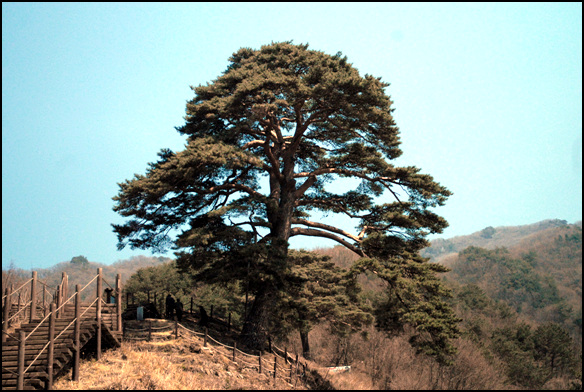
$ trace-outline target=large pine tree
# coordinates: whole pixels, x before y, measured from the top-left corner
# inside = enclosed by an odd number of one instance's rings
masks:
[[[176,129],[187,138],[186,148],[179,152],[161,150],[158,161],[151,164],[146,173],[121,183],[114,210],[130,219],[122,225],[113,225],[121,248],[128,244],[134,248],[163,250],[173,246],[177,251],[179,265],[192,267],[199,278],[214,282],[236,279],[246,280],[253,299],[242,333],[242,340],[249,345],[261,347],[270,319],[281,298],[281,289],[290,275],[291,263],[288,257],[288,240],[295,236],[311,236],[332,239],[363,257],[391,265],[394,260],[404,260],[427,245],[425,238],[429,233],[440,233],[448,223],[430,210],[445,202],[451,192],[415,167],[398,167],[390,163],[402,154],[390,98],[384,91],[388,84],[370,75],[363,76],[339,53],[333,56],[289,42],[268,44],[257,50],[244,48],[234,53],[225,72],[211,83],[193,88],[196,97],[187,104],[186,124]],[[336,227],[312,217],[316,213],[340,214],[353,219],[357,228]],[[342,192],[332,191],[330,185],[347,178],[359,179],[360,185]],[[376,263],[362,263],[363,269]]]

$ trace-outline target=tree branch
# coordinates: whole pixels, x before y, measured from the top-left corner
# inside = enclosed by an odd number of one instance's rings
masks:
[[[292,228],[290,236],[302,235],[307,236],[314,236],[332,239],[333,240],[341,244],[347,248],[351,250],[357,254],[362,257],[367,257],[365,253],[359,248],[338,236],[334,234],[327,232],[319,230],[303,228]]]
[[[309,173],[307,172],[295,173],[294,178],[309,177],[296,191],[296,198],[300,198],[317,180],[317,176],[325,174],[343,174],[364,179],[371,182],[380,182],[384,188],[388,190],[400,204],[402,203],[396,194],[386,182],[395,183],[388,177],[383,177],[379,176],[375,177],[370,177],[363,173],[352,170],[330,167],[326,168],[321,168]],[[396,183],[400,185],[402,184]]]
[[[291,222],[293,224],[300,224],[311,227],[315,227],[321,229],[329,231],[348,237],[357,242],[360,242],[360,238],[350,233],[336,227],[322,223],[309,221],[302,219],[292,219]]]
[[[265,195],[261,194],[250,187],[240,184],[225,184],[212,187],[207,189],[193,188],[194,192],[201,194],[211,194],[221,190],[232,189],[245,192],[253,196],[260,198],[265,198]]]
[[[243,146],[242,145],[242,149],[246,149],[258,146],[264,145],[265,141],[261,140],[254,140],[247,143]]]

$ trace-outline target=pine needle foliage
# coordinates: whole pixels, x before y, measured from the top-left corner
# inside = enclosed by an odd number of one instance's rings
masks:
[[[188,138],[184,151],[161,150],[158,161],[150,164],[146,173],[121,183],[114,210],[129,220],[114,227],[120,249],[126,246],[157,251],[174,248],[180,266],[193,268],[199,278],[215,281],[239,278],[248,281],[254,300],[243,331],[251,345],[258,345],[267,331],[270,318],[282,298],[280,291],[290,274],[292,260],[288,258],[288,240],[295,236],[311,236],[331,239],[362,256],[391,264],[396,254],[403,257],[400,247],[406,244],[412,256],[428,244],[425,238],[428,234],[442,232],[448,223],[431,210],[444,204],[451,192],[415,166],[399,167],[390,163],[401,155],[399,133],[393,117],[392,101],[384,91],[389,85],[377,77],[361,74],[340,52],[334,55],[308,49],[308,45],[280,42],[263,46],[258,50],[244,47],[232,55],[226,71],[212,82],[192,88],[196,96],[187,104],[185,123],[176,130]],[[345,215],[357,223],[356,231],[313,219],[319,213]],[[361,181],[356,188],[340,192],[334,185],[347,177]],[[441,292],[428,290],[437,296]]]

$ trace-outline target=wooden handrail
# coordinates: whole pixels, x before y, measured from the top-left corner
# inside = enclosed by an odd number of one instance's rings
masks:
[[[17,289],[13,291],[9,294],[8,295],[12,295],[16,293],[26,285],[31,282],[32,278],[31,278],[24,283]],[[2,296],[3,301],[7,296],[7,295]]]
[[[48,343],[42,348],[38,354],[34,359],[24,371],[26,373],[29,369],[51,343],[51,342],[50,338]],[[75,318],[60,332],[57,336],[53,338],[53,341],[58,339],[74,322],[76,322],[77,318]],[[88,308],[78,317],[82,317],[92,305],[96,302],[97,298],[88,306]],[[25,341],[31,336],[32,332],[28,334],[28,335],[25,339]]]
[[[11,317],[4,321],[4,320],[3,319],[2,324],[6,323],[4,322],[9,322],[23,311],[25,311],[27,306],[32,303],[32,300],[23,305],[23,306]]]
[[[19,343],[17,385],[21,390],[24,385],[24,374],[33,367],[44,352],[48,349],[48,363],[49,379],[46,387],[52,388],[54,353],[54,342],[71,329],[71,325],[75,324],[74,337],[73,380],[79,380],[79,356],[81,348],[80,331],[83,316],[91,309],[95,312],[95,322],[97,322],[97,336],[98,360],[101,352],[101,319],[103,295],[102,291],[103,273],[102,268],[98,268],[96,275],[82,288],[77,283],[75,293],[66,299],[68,280],[66,273],[63,273],[62,283],[57,287],[57,306],[54,302],[50,304],[50,311],[46,314],[45,292],[48,292],[46,283],[42,282],[43,286],[43,317],[29,334],[21,330],[19,334],[20,338],[14,337]],[[49,319],[49,340],[24,370],[24,362],[27,340],[34,334],[47,319]],[[75,316],[55,337],[55,320],[58,314],[62,313],[71,300],[75,300]],[[16,314],[9,318],[5,317],[5,322],[9,322],[18,315],[30,305],[31,309],[31,321],[36,312],[36,271],[33,271],[33,277],[19,287],[18,291],[32,281],[31,290],[31,300],[22,307]],[[93,301],[87,305],[82,305],[85,309],[81,311],[81,293],[92,283],[97,279],[97,288]],[[121,332],[121,301],[120,297],[121,287],[121,276],[119,273],[116,278],[116,295],[117,329]],[[6,303],[10,303],[9,299],[12,293],[7,289],[4,298],[8,299]],[[7,334],[5,324],[3,326],[3,343]]]

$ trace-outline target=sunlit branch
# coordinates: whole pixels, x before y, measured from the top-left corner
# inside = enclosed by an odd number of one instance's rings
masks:
[[[359,242],[360,238],[350,233],[336,227],[322,223],[309,221],[302,219],[292,219],[291,222],[293,224],[300,224],[311,227],[315,227],[321,229],[329,231],[348,237],[357,242]]]
[[[362,257],[367,257],[365,253],[361,249],[338,236],[329,232],[313,229],[304,228],[300,228],[296,227],[291,229],[291,233],[290,236],[302,235],[307,236],[313,236],[331,239],[341,244],[351,250],[357,254]]]

